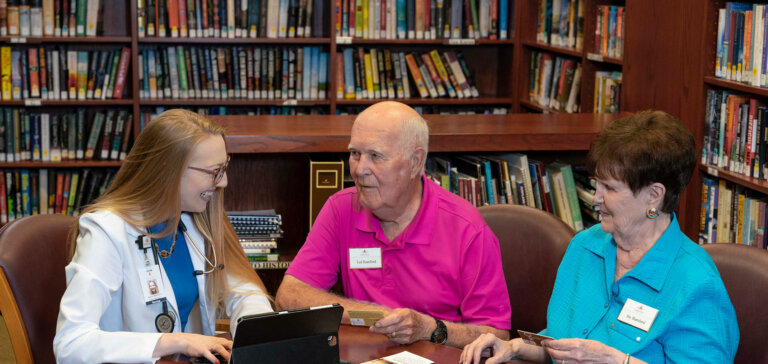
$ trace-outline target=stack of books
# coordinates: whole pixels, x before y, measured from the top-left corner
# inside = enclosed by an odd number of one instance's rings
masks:
[[[274,210],[260,210],[258,211],[245,211],[229,212],[228,217],[237,235],[247,257],[251,262],[274,261],[279,261],[279,256],[277,246],[277,240],[283,236],[283,230],[281,229],[282,221],[281,215],[275,213]]]

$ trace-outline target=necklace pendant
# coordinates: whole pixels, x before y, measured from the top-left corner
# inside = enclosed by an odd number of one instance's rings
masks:
[[[159,253],[159,256],[164,259],[169,257],[170,255],[170,253],[169,252],[165,250],[161,250]]]

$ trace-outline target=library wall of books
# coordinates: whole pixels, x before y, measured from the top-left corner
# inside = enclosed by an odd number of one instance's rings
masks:
[[[766,195],[768,191],[766,156],[768,121],[766,70],[766,36],[768,29],[767,4],[731,2],[721,4],[709,2],[711,18],[707,19],[707,26],[715,37],[704,54],[712,63],[704,77],[706,92],[702,141],[701,169],[705,175],[701,182],[701,205],[699,235],[699,243],[728,242],[766,248]]]
[[[76,213],[105,190],[138,132],[158,114],[170,108],[185,108],[209,115],[353,115],[380,100],[399,100],[434,119],[446,114],[567,113],[616,113],[658,106],[643,94],[643,72],[655,67],[642,59],[624,57],[647,49],[641,23],[656,6],[593,0],[346,0],[330,1],[308,0],[39,0],[30,2],[0,1],[0,158],[0,221],[5,222],[36,213]],[[768,191],[764,176],[766,100],[766,4],[721,2],[707,1],[706,30],[717,39],[708,39],[704,54],[714,64],[704,67],[702,107],[693,113],[705,121],[702,130],[693,130],[703,144],[701,175],[693,179],[708,202],[701,204],[700,241],[739,241],[764,247],[764,196]],[[430,158],[429,177],[475,204],[519,203],[551,211],[577,230],[594,222],[590,183],[582,168],[583,156],[562,158],[564,154],[528,153],[525,146],[510,146],[507,153],[464,153],[459,145],[455,152]],[[304,168],[299,155],[238,154],[242,170],[263,165],[274,167],[289,160],[293,168]],[[303,223],[307,217],[278,210],[284,230]],[[302,242],[286,242],[288,255],[294,254]],[[253,208],[276,208],[260,203]]]

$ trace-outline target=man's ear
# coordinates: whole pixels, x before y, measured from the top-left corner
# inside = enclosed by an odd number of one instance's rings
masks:
[[[410,174],[413,179],[421,175],[422,171],[422,168],[425,164],[425,160],[427,155],[426,150],[422,147],[417,147],[413,152],[410,159],[411,161],[410,169]]]

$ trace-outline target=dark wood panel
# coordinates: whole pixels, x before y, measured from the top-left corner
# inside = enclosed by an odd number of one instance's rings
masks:
[[[627,18],[623,81],[628,87],[622,87],[625,110],[632,111],[655,109],[666,111],[679,118],[694,135],[698,144],[701,143],[704,98],[703,75],[704,63],[711,61],[704,54],[706,23],[715,21],[706,17],[708,3],[696,0],[644,1],[626,1]],[[682,229],[690,238],[698,235],[700,192],[700,175],[697,170],[682,199],[679,210]]]
[[[225,99],[143,99],[138,102],[142,106],[304,106],[327,105],[331,102],[328,99],[322,100],[300,100],[292,99],[288,100],[250,99],[240,99],[229,98]]]
[[[557,55],[565,56],[569,56],[575,58],[581,59],[583,55],[581,50],[577,50],[573,48],[562,47],[546,44],[540,43],[533,41],[524,41],[523,44],[528,47],[531,48],[554,53]]]
[[[373,99],[351,100],[338,100],[336,105],[370,105],[382,101],[396,101],[408,104],[409,105],[485,105],[508,104],[513,103],[513,99],[505,97],[482,97],[478,98],[466,98],[462,99],[448,98],[420,98],[398,99]]]
[[[764,98],[768,98],[768,88],[762,88],[748,85],[740,82],[730,81],[723,79],[710,75],[704,77],[704,83],[710,86],[712,86],[734,90],[754,96]]]
[[[460,47],[463,46],[488,45],[497,46],[497,45],[514,46],[514,39],[501,40],[479,39],[411,39],[407,40],[401,39],[369,39],[353,38],[349,40],[350,43],[346,43],[347,41],[344,37],[342,41],[339,38],[335,39],[337,45],[394,45],[448,45]]]
[[[163,44],[167,43],[174,44],[248,44],[254,45],[265,44],[295,44],[299,45],[304,44],[330,44],[330,38],[211,38],[182,38],[160,37],[146,37],[138,39],[140,44]]]
[[[45,43],[106,43],[104,44],[112,43],[127,44],[131,43],[131,36],[108,36],[86,37],[56,37],[52,36],[38,37],[4,36],[0,38],[0,43],[9,43],[13,44],[24,43],[32,44]]]
[[[768,180],[748,177],[741,174],[732,172],[721,168],[704,165],[699,165],[699,170],[705,174],[723,179],[745,187],[763,194],[768,194]]]
[[[597,53],[588,52],[586,55],[586,58],[588,61],[600,63],[607,63],[617,65],[623,65],[623,61],[621,58],[617,58],[605,56]]]
[[[6,162],[0,163],[0,168],[77,168],[100,167],[120,167],[123,163],[120,161],[73,161],[51,162],[43,162],[26,161],[22,162]]]
[[[553,150],[586,150],[594,136],[610,122],[623,116],[610,114],[556,114],[463,115],[425,115],[430,125],[430,151],[454,151]],[[343,152],[347,150],[350,132],[355,116],[258,116],[235,115],[211,117],[227,129],[227,142],[230,153],[334,152]]]
[[[4,101],[0,101],[0,106],[122,106],[126,106],[133,105],[133,100],[129,97],[128,99],[106,100],[47,100],[33,99]],[[126,87],[124,91],[131,90],[126,80]]]

